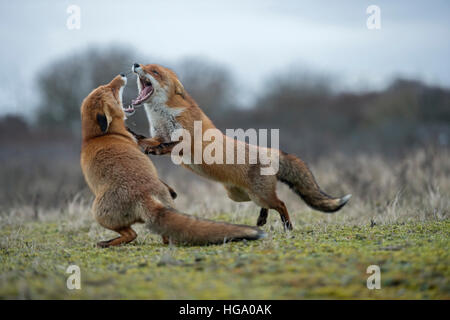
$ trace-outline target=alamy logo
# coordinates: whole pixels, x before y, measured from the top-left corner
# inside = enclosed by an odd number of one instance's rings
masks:
[[[279,129],[270,129],[270,148],[268,148],[268,129],[249,129],[245,131],[242,129],[227,129],[225,137],[219,129],[209,129],[203,132],[202,127],[202,121],[194,121],[194,133],[192,138],[189,131],[184,129],[178,129],[173,132],[170,140],[174,142],[183,140],[172,149],[171,156],[172,161],[176,164],[219,164],[261,164],[260,175],[274,175],[278,172],[279,166]],[[248,140],[248,144],[244,142]]]
[[[369,265],[366,271],[367,274],[373,274],[367,278],[367,288],[370,290],[377,289],[381,289],[381,274],[380,267],[377,265]]]
[[[367,7],[366,12],[366,13],[371,15],[367,18],[366,25],[369,30],[372,30],[381,29],[381,10],[379,6],[375,5],[371,5]]]
[[[73,30],[75,29],[79,30],[81,27],[81,10],[79,6],[75,5],[71,5],[67,7],[66,12],[71,15],[67,18],[66,25],[69,30]]]
[[[66,284],[67,288],[70,290],[79,289],[77,290],[81,289],[81,272],[79,266],[75,265],[71,265],[66,269],[66,273],[71,274],[67,279]]]

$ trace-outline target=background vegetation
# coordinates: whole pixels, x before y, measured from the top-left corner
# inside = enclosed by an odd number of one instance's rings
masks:
[[[295,230],[287,234],[282,231],[276,214],[271,214],[266,229],[270,238],[259,242],[207,247],[165,247],[159,239],[139,227],[139,240],[130,246],[101,251],[93,247],[95,241],[113,236],[95,223],[88,213],[92,197],[84,181],[79,164],[80,140],[79,108],[82,100],[93,88],[108,81],[119,72],[127,72],[134,61],[151,62],[151,57],[140,57],[115,47],[102,47],[75,54],[43,67],[36,80],[41,98],[36,103],[36,113],[27,117],[8,115],[0,118],[0,298],[324,298],[449,298],[449,245],[450,173],[449,150],[450,120],[450,89],[428,86],[417,79],[396,79],[382,91],[344,92],[335,88],[338,79],[297,69],[285,70],[272,77],[249,105],[243,106],[235,101],[241,86],[229,70],[211,61],[191,57],[179,62],[163,62],[179,74],[186,88],[219,128],[279,128],[281,150],[296,154],[308,162],[322,188],[333,195],[352,193],[354,197],[343,210],[333,215],[322,214],[311,210],[284,186],[280,186],[280,196],[286,203],[293,219]],[[178,192],[177,207],[188,213],[219,220],[255,224],[258,213],[256,205],[232,203],[220,186],[173,165],[167,157],[152,157],[161,176]],[[72,293],[65,288],[65,268],[72,263],[79,264],[84,275],[83,290]],[[364,270],[371,264],[380,264],[382,271],[382,291],[369,291],[365,285],[367,275]],[[149,134],[144,110],[140,109],[126,122],[138,132]],[[128,103],[137,93],[132,75],[123,100]]]

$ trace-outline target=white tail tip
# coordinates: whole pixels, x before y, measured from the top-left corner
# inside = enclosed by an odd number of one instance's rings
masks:
[[[258,241],[260,239],[264,239],[268,237],[267,233],[263,231],[261,232],[259,232],[257,237]]]
[[[340,205],[344,205],[345,204],[349,201],[352,196],[352,194],[349,194],[345,196],[340,199]]]

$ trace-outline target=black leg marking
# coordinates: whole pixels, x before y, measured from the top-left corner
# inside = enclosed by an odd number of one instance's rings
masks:
[[[268,213],[268,209],[266,208],[261,208],[259,217],[258,218],[257,222],[257,226],[262,226],[266,224],[267,220]]]

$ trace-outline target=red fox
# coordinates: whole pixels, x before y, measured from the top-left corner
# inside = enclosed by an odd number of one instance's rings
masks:
[[[293,229],[285,204],[277,197],[276,190],[277,180],[285,183],[305,201],[308,205],[314,209],[329,213],[337,211],[347,203],[351,195],[335,198],[328,195],[321,190],[315,180],[314,176],[303,161],[295,156],[287,154],[275,149],[269,149],[271,153],[279,156],[279,169],[277,173],[272,175],[260,175],[261,162],[254,164],[215,164],[182,164],[187,168],[200,175],[222,183],[231,199],[235,201],[252,201],[262,207],[257,222],[257,226],[263,226],[266,222],[268,214],[268,209],[274,209],[279,212],[284,228]],[[139,95],[132,103],[131,107],[144,104],[151,130],[151,138],[137,137],[138,143],[146,153],[161,154],[170,152],[174,146],[171,142],[171,136],[174,130],[182,128],[190,132],[191,136],[194,136],[194,121],[202,121],[202,135],[206,130],[215,128],[214,124],[202,111],[194,100],[187,92],[173,71],[156,64],[141,65],[136,63],[132,66],[132,70],[137,76],[137,83],[139,91]],[[244,142],[234,140],[235,149]],[[208,142],[202,142],[202,149],[208,146]],[[230,137],[224,136],[222,140],[226,141]],[[246,149],[250,148],[246,143]]]
[[[124,75],[119,75],[108,84],[99,87],[91,92],[84,100],[81,107],[82,137],[81,166],[85,179],[95,197],[93,205],[93,215],[101,226],[119,233],[120,237],[97,243],[99,247],[118,246],[132,241],[138,236],[131,226],[136,223],[145,223],[149,229],[162,236],[164,243],[190,244],[195,245],[220,244],[227,241],[252,240],[263,238],[267,234],[255,227],[215,222],[190,216],[179,212],[174,207],[173,197],[177,194],[159,179],[157,172],[151,160],[141,152],[135,138],[127,130],[124,122],[125,114],[122,104],[122,92],[127,80]]]

